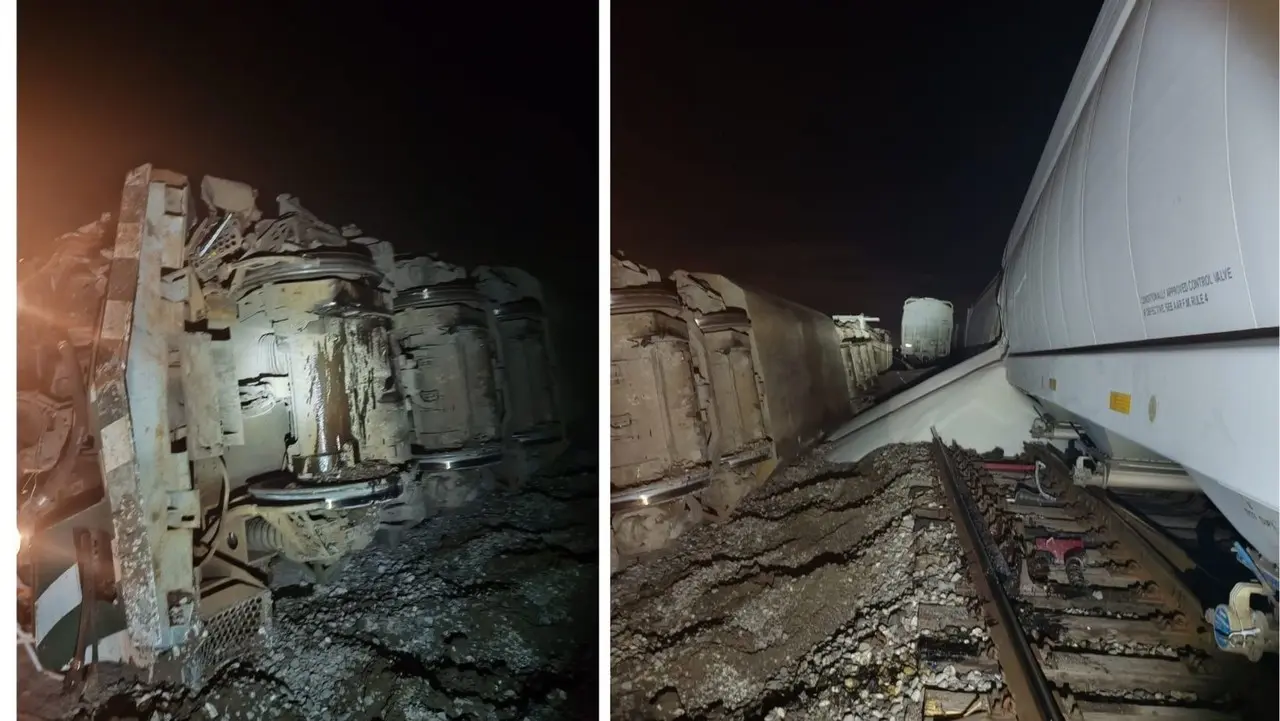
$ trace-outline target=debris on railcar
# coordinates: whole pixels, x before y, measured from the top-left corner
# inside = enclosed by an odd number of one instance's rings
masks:
[[[339,636],[355,650],[323,680],[335,704],[354,691],[361,671],[382,658],[393,687],[408,677],[395,658],[426,664],[441,654],[437,637],[469,637],[477,650],[486,643],[521,644],[522,663],[513,665],[510,647],[473,652],[495,664],[478,674],[497,686],[474,702],[503,716],[547,712],[563,700],[564,675],[581,650],[513,617],[495,621],[497,609],[522,606],[521,596],[581,605],[583,593],[594,599],[591,459],[572,460],[557,397],[555,363],[536,279],[517,269],[471,271],[430,256],[397,257],[393,244],[322,220],[293,195],[278,195],[276,217],[264,216],[252,185],[209,176],[197,188],[184,176],[147,165],[128,174],[119,215],[108,215],[56,240],[47,259],[25,269],[19,291],[23,354],[19,394],[19,642],[28,672],[65,681],[86,698],[154,707],[163,687],[184,703],[199,694],[220,694],[261,672],[280,672],[278,689],[262,688],[262,718],[287,718],[290,693],[310,683]],[[545,575],[502,559],[527,552],[561,570]],[[412,607],[448,602],[457,612],[435,617],[404,615]],[[424,686],[420,709],[435,713],[462,708],[434,700]],[[416,625],[390,628],[365,613],[413,620]],[[549,628],[570,624],[571,618],[538,610]],[[489,573],[513,580],[485,587]],[[358,597],[361,609],[334,609]],[[469,564],[456,579],[450,563]]]

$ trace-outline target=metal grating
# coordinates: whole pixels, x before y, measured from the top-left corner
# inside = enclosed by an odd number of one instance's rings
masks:
[[[194,651],[183,667],[183,681],[192,688],[200,688],[228,663],[245,659],[262,651],[269,644],[271,629],[271,597],[269,591],[264,589],[218,614],[205,623]]]

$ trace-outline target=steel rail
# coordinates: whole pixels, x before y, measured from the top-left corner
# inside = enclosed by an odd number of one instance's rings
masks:
[[[935,428],[931,428],[940,482],[952,514],[957,521],[957,532],[974,573],[971,574],[984,609],[989,632],[997,650],[997,657],[1004,674],[1005,683],[1013,697],[1019,721],[1065,721],[1065,717],[1040,666],[1036,655],[1021,628],[1012,604],[1004,591],[976,524],[970,513],[959,488],[960,480],[947,448]]]

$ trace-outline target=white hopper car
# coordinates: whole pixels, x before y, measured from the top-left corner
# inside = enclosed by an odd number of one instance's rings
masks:
[[[1237,556],[1260,577],[1251,593],[1276,595],[1275,564],[1280,557],[1277,441],[1280,436],[1280,258],[1277,35],[1276,0],[1216,2],[1106,0],[1004,251],[1001,275],[969,312],[964,344],[990,349],[865,413],[837,432],[833,460],[852,461],[884,443],[929,440],[933,425],[946,440],[980,450],[1021,448],[1042,415],[1074,425],[1089,435],[1103,470],[1123,459],[1163,462],[1210,498],[1252,548],[1238,547]],[[1223,639],[1251,634],[1250,620],[1224,619],[1220,606],[1215,624]]]
[[[913,298],[905,301],[901,326],[901,355],[912,365],[928,365],[947,357],[951,351],[954,323],[953,303],[931,298]]]

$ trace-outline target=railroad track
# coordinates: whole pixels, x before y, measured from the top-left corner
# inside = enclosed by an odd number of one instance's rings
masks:
[[[1216,652],[1197,599],[1172,564],[1151,545],[1159,542],[1129,523],[1104,495],[1071,485],[1065,466],[1051,450],[1028,449],[1041,464],[1040,484],[1030,483],[1026,466],[984,463],[968,452],[947,448],[935,434],[933,449],[939,485],[919,500],[916,519],[942,526],[944,541],[921,551],[918,567],[962,555],[968,579],[956,578],[956,594],[968,604],[919,604],[917,659],[925,686],[921,714],[924,719],[1018,719],[1022,721],[1113,721],[1148,718],[1212,721],[1272,717],[1276,695],[1275,667]]]

